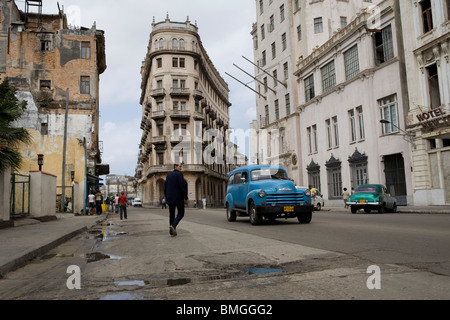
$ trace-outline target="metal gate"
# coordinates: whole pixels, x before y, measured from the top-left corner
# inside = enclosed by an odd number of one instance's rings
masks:
[[[66,186],[64,187],[65,191],[64,190],[65,195],[62,195],[62,191],[63,187],[61,186],[57,186],[56,210],[56,212],[61,213],[73,213],[73,209],[74,203],[73,205],[74,197],[74,187],[72,186]]]
[[[11,179],[10,202],[10,217],[12,218],[22,216],[28,216],[30,213],[30,176],[13,173],[11,175]]]

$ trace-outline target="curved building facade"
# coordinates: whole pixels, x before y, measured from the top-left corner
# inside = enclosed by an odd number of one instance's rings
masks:
[[[189,206],[199,205],[205,198],[208,206],[221,206],[226,192],[226,174],[231,168],[227,160],[230,154],[227,150],[226,135],[229,128],[229,109],[231,105],[228,99],[229,88],[214,66],[203,47],[196,25],[190,23],[189,19],[184,22],[173,22],[167,17],[165,21],[153,23],[146,57],[141,70],[142,80],[141,91],[142,118],[141,127],[143,133],[140,145],[140,152],[136,174],[138,185],[144,205],[158,205],[162,199],[166,176],[173,170],[173,163],[184,162],[183,172],[188,188]]]

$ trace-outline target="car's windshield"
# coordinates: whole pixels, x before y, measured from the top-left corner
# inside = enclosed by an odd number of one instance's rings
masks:
[[[251,171],[251,181],[264,180],[276,179],[279,180],[288,180],[288,178],[286,174],[283,170],[275,168],[261,168],[263,169],[258,169]]]
[[[373,186],[360,186],[356,188],[355,192],[377,192],[377,188]]]

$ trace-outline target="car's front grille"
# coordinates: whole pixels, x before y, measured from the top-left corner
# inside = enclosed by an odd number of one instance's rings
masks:
[[[297,205],[301,204],[305,202],[305,196],[302,194],[272,194],[266,196],[266,204],[269,205]]]

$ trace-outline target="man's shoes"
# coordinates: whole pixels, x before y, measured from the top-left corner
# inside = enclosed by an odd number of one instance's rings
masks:
[[[177,232],[175,228],[172,226],[170,226],[170,229],[172,237],[173,237],[177,236]]]

